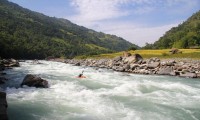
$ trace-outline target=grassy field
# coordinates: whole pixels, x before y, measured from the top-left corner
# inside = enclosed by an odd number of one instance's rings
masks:
[[[132,54],[136,54],[136,53],[141,55],[144,59],[145,58],[157,57],[161,59],[176,58],[185,58],[200,59],[200,49],[178,49],[183,53],[174,54],[170,54],[170,49],[164,49],[160,50],[143,50],[127,51]],[[91,58],[95,59],[108,58],[113,58],[117,56],[120,56],[124,53],[122,52],[117,52],[119,53],[104,54],[89,56],[81,56],[75,57],[79,59],[84,58]]]

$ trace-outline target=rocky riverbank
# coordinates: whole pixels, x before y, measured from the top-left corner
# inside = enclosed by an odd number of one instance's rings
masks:
[[[84,66],[95,67],[113,69],[111,70],[122,72],[126,72],[138,74],[147,74],[154,75],[152,74],[161,75],[167,75],[184,77],[193,78],[200,78],[200,60],[180,59],[175,59],[161,60],[157,58],[144,59],[138,54],[130,55],[132,54],[123,54],[123,56],[119,56],[112,59],[101,59],[97,60],[93,59],[86,59],[82,60],[72,59],[68,59],[64,60],[60,59],[54,59],[54,61],[57,61],[75,65],[76,66]]]
[[[19,67],[19,62],[17,60],[11,59],[2,59],[4,60],[0,60],[0,85],[3,84],[8,80],[5,76],[6,73],[2,72],[6,69],[10,69],[12,67]],[[1,85],[0,87],[0,119],[3,120],[8,120],[7,112],[7,108],[8,104],[7,106],[6,94],[5,92],[1,90]]]

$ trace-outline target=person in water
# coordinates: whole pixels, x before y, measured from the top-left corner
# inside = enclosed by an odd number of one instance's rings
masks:
[[[83,76],[83,70],[82,73],[78,75],[78,78],[85,78],[87,77]]]

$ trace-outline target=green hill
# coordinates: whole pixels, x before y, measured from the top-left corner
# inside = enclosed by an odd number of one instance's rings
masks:
[[[0,56],[4,58],[11,58],[9,57],[18,58],[33,59],[37,58],[38,59],[42,59],[48,56],[63,57],[61,56],[70,58],[79,55],[92,55],[96,54],[113,52],[125,50],[132,46],[139,47],[121,38],[114,35],[105,34],[101,32],[97,32],[93,30],[74,24],[67,20],[53,17],[49,17],[40,13],[34,12],[30,10],[26,9],[6,0],[0,0]]]
[[[165,33],[166,34],[157,41],[153,44],[149,44],[146,46],[144,47],[149,48],[157,49],[170,48],[199,48],[200,46],[200,11],[198,11],[198,12],[194,14],[186,21],[179,25],[177,26],[179,27],[173,27],[172,29]]]

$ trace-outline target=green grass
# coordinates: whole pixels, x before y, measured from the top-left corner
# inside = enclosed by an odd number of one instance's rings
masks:
[[[132,54],[136,54],[136,53],[141,55],[144,59],[145,58],[157,57],[161,59],[178,58],[185,58],[200,59],[200,49],[178,49],[183,52],[181,53],[175,54],[171,54],[169,53],[170,49],[164,49],[160,50],[143,50],[127,51]],[[89,56],[84,56],[84,58],[103,59],[101,58],[113,58],[117,56],[120,56],[124,53],[122,52],[118,52],[116,53],[104,54]],[[81,58],[81,56],[76,57],[79,58]]]

